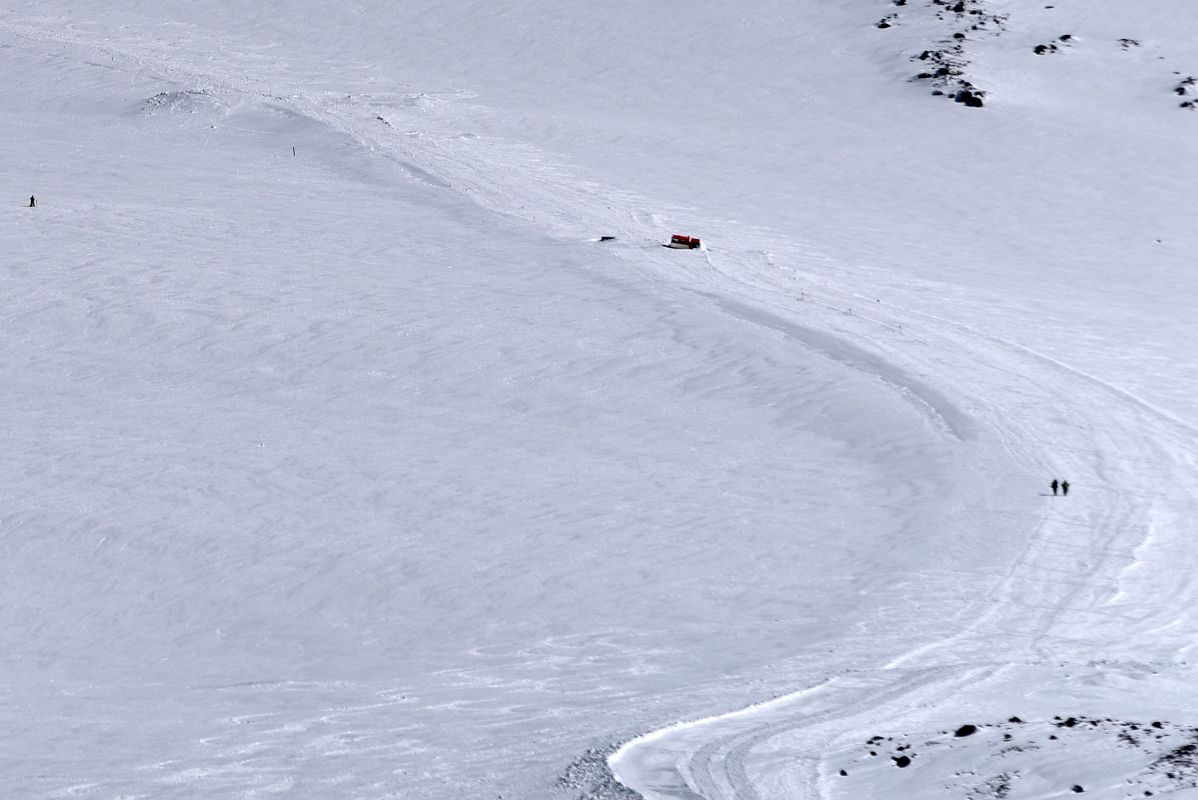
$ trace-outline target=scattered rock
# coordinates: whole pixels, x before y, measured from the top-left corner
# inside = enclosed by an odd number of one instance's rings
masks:
[[[558,789],[570,793],[579,800],[643,800],[639,794],[621,784],[612,774],[607,763],[607,757],[617,749],[614,744],[604,748],[591,748],[569,765],[556,783]]]
[[[961,103],[969,107],[984,107],[983,93],[970,88],[962,88],[954,98],[956,102]]]
[[[981,34],[999,35],[1005,30],[1006,16],[992,13],[987,10],[988,0],[931,0],[929,8],[933,10],[937,20],[951,27],[934,48],[928,48],[911,57],[912,61],[922,62],[921,69],[914,75],[913,80],[931,82],[931,95],[949,97],[968,107],[983,107],[985,92],[975,86],[967,75],[972,62],[966,53],[966,44]]]
[[[1006,773],[1002,773],[990,779],[981,785],[978,790],[970,794],[970,798],[996,798],[996,800],[1001,800],[1009,795],[1012,787],[1013,776]]]
[[[1180,81],[1174,88],[1175,95],[1184,97],[1190,95],[1198,94],[1198,80],[1193,76],[1188,76]],[[1189,102],[1183,102],[1181,107],[1191,107],[1195,104],[1192,98]]]
[[[1127,775],[1125,796],[1188,795],[1198,789],[1198,726],[1181,726],[1160,719],[1147,724],[1099,717],[1058,715],[1050,719],[1044,718],[1027,721],[1015,715],[1002,722],[965,723],[955,729],[931,729],[906,735],[872,736],[859,749],[852,763],[837,771],[846,779],[854,766],[880,754],[875,744],[883,742],[895,767],[902,769],[912,766],[917,756],[936,762],[942,752],[957,760],[964,756],[975,768],[958,771],[945,796],[960,797],[964,800],[1004,800],[1013,796],[1022,773],[1019,753],[1042,752],[1041,758],[1068,759],[1074,752],[1103,742],[1133,749],[1147,756],[1148,767]],[[1059,785],[1057,794],[1089,793],[1083,784]],[[569,800],[609,800],[600,796],[580,796]],[[913,752],[915,742],[922,744],[919,754]]]

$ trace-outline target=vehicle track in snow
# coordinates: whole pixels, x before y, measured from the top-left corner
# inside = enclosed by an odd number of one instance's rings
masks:
[[[975,669],[1018,671],[1031,683],[1060,681],[1062,672],[1101,658],[1110,670],[1183,660],[1195,633],[1193,572],[1197,565],[1181,522],[1193,503],[1164,495],[1161,486],[1189,486],[1198,443],[1198,431],[1121,389],[1025,347],[957,323],[889,305],[872,308],[849,288],[827,281],[803,303],[807,320],[817,308],[823,324],[845,339],[880,353],[883,360],[933,386],[953,387],[953,400],[1028,473],[1038,476],[1068,475],[1075,486],[1072,496],[1047,502],[1019,557],[957,617],[961,626],[948,636],[920,643],[869,673],[894,691],[845,690],[835,707],[823,709],[802,692],[773,704],[691,724],[626,746],[611,759],[616,773],[653,800],[677,800],[689,795],[671,788],[681,785],[704,799],[771,797],[819,798],[837,796],[819,759],[832,743],[899,729],[894,722],[914,707],[940,708],[946,717],[985,694],[993,673],[979,675]],[[764,280],[752,266],[722,253],[710,255],[712,266],[727,279],[726,291],[785,315],[794,306],[788,292]],[[781,742],[795,756],[787,763],[772,755]]]

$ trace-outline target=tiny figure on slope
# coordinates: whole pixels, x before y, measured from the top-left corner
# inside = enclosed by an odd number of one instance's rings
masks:
[[[1062,494],[1067,497],[1070,485],[1068,481],[1062,481],[1060,485],[1061,485]]]
[[[35,197],[31,195],[30,198],[29,203],[29,207],[31,208],[36,206],[36,201]]]
[[[1054,478],[1051,484],[1050,484],[1053,495],[1055,496],[1058,494],[1058,490],[1059,484],[1058,480]]]

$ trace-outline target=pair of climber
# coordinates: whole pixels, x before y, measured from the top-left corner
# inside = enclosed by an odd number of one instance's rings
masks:
[[[1054,478],[1050,485],[1053,495],[1056,496],[1059,489],[1063,496],[1068,496],[1070,485],[1067,480],[1058,482],[1058,480]]]

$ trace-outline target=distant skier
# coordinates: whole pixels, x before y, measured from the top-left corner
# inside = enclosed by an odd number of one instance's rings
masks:
[[[1057,496],[1058,492],[1059,484],[1058,480],[1054,478],[1051,484],[1050,484],[1053,495]]]
[[[36,201],[35,197],[31,195],[30,198],[29,203],[29,207],[32,208],[36,206]]]
[[[1067,497],[1070,485],[1068,481],[1062,481],[1060,485],[1061,485],[1062,494]]]

